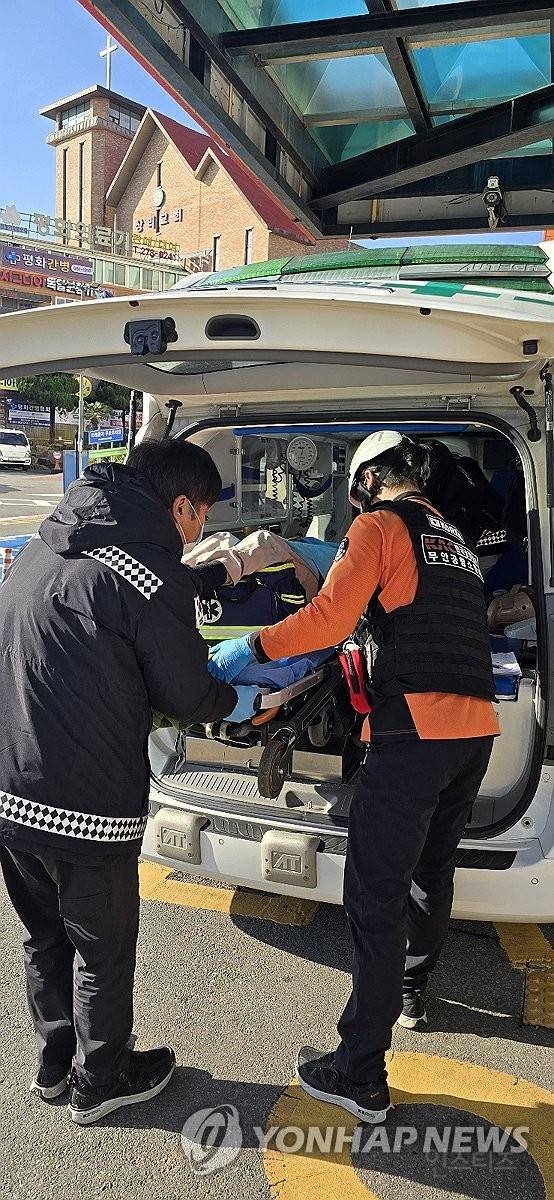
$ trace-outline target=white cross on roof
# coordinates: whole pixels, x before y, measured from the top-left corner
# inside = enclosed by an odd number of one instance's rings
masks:
[[[110,90],[111,84],[111,57],[118,48],[117,42],[112,42],[111,35],[108,33],[106,40],[106,45],[104,49],[99,52],[100,57],[104,57],[106,60],[106,85],[107,90]]]

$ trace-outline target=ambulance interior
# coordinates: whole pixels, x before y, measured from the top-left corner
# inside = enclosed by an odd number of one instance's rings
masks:
[[[478,423],[426,424],[396,420],[391,426],[418,440],[441,440],[459,460],[477,464],[498,498],[496,528],[483,528],[477,549],[484,581],[497,693],[495,703],[502,731],[495,744],[489,768],[471,816],[469,832],[483,832],[509,823],[509,815],[521,806],[529,778],[538,736],[538,676],[536,617],[533,601],[533,564],[529,546],[528,509],[521,459],[513,442],[501,431]],[[356,513],[348,501],[348,468],[354,450],[363,438],[386,423],[356,421],[198,428],[189,436],[211,454],[221,474],[224,487],[211,512],[205,533],[228,535],[239,540],[263,528],[301,547],[305,539],[313,539],[335,550]],[[165,790],[229,796],[234,800],[285,807],[300,813],[320,811],[339,818],[346,813],[364,750],[360,737],[362,719],[352,711],[344,683],[322,692],[323,704],[297,739],[278,788],[258,790],[258,770],[272,726],[260,726],[255,736],[236,738],[232,729],[216,727],[159,730],[153,739],[153,767]],[[309,690],[280,711],[282,726],[310,696]],[[212,629],[200,614],[200,630],[211,642],[218,639],[217,621]],[[321,671],[328,672],[337,655]],[[242,629],[237,615],[237,634]]]

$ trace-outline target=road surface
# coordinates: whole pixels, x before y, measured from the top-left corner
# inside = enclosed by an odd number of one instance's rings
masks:
[[[53,509],[58,502],[62,492],[62,474],[53,474],[45,470],[24,471],[19,469],[2,467],[0,471],[0,537],[19,536],[23,534],[36,532],[40,523]]]

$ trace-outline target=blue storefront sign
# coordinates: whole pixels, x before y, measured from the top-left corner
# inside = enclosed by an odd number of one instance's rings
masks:
[[[114,444],[120,444],[123,440],[123,435],[122,430],[106,428],[102,428],[97,430],[90,430],[88,433],[89,446],[96,446]]]

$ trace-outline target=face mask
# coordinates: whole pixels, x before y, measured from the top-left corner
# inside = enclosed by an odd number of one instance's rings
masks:
[[[196,510],[190,501],[188,501],[191,510],[199,525],[199,530],[198,534],[194,540],[189,542],[180,526],[179,527],[185,546],[189,549],[191,549],[198,545],[202,539],[205,525],[205,522],[201,522]]]

